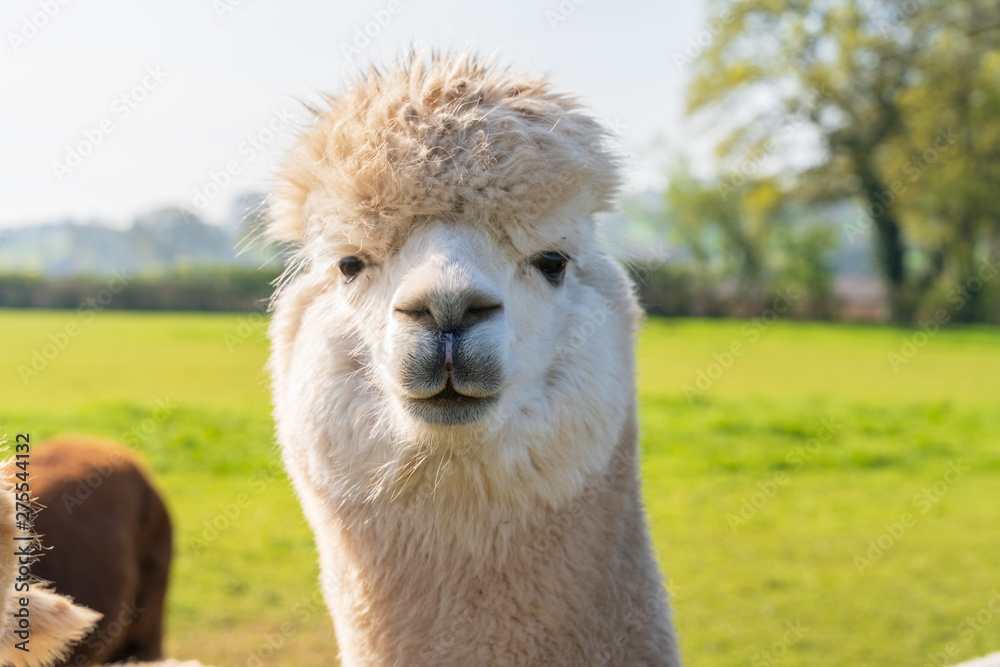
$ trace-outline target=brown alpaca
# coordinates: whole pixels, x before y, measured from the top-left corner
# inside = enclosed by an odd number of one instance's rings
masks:
[[[163,613],[171,556],[171,523],[164,503],[148,479],[134,453],[104,441],[74,438],[53,440],[33,450],[30,461],[31,489],[42,508],[36,514],[35,529],[44,547],[44,554],[32,567],[33,574],[52,583],[56,591],[104,615],[96,627],[75,648],[63,664],[78,666],[118,661],[159,659],[162,655]]]

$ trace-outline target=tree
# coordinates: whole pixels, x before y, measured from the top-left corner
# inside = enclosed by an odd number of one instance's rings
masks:
[[[734,285],[734,310],[741,312],[759,312],[775,294],[793,292],[804,297],[796,306],[797,313],[813,317],[830,317],[833,313],[832,269],[827,255],[836,245],[829,227],[821,217],[796,205],[783,196],[777,184],[768,179],[722,182],[708,182],[692,177],[686,164],[680,163],[670,172],[666,203],[676,241],[690,254],[701,288],[701,299],[709,299],[711,288],[724,283]]]
[[[901,3],[888,0],[725,0],[715,4],[717,35],[693,64],[688,111],[727,128],[727,136],[718,144],[719,170],[723,183],[751,174],[774,178],[787,194],[814,203],[853,197],[863,205],[847,233],[874,231],[878,263],[888,288],[891,316],[895,322],[912,321],[921,300],[944,277],[969,273],[985,240],[995,244],[1000,206],[988,193],[996,184],[998,116],[1000,7],[994,0],[907,0]],[[919,159],[932,148],[942,157],[947,141],[947,169]]]
[[[766,231],[745,224],[742,192],[735,196],[719,197],[716,188],[698,181],[691,176],[687,166],[682,164],[672,169],[666,194],[667,210],[671,211],[675,236],[691,255],[697,275],[705,284],[728,278],[735,280],[743,298],[754,300],[763,292]]]

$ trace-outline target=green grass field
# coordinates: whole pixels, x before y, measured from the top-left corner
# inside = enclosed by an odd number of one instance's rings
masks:
[[[1000,329],[946,329],[910,350],[895,372],[888,361],[915,332],[873,327],[780,323],[755,333],[740,322],[652,320],[640,340],[639,369],[645,492],[655,543],[672,594],[684,653],[689,665],[943,665],[1000,648]],[[335,638],[317,590],[316,559],[311,536],[277,459],[264,366],[267,351],[264,323],[254,316],[100,313],[90,321],[75,312],[0,311],[0,435],[28,431],[36,442],[65,431],[127,440],[144,453],[168,499],[176,524],[176,558],[169,603],[169,654],[219,665],[331,666]],[[743,354],[730,360],[722,353],[741,342]]]

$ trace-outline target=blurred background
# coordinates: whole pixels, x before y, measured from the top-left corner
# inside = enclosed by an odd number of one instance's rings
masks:
[[[520,69],[548,72],[557,88],[577,94],[613,132],[629,167],[619,210],[603,220],[606,240],[631,269],[650,320],[640,339],[639,373],[646,496],[660,559],[674,596],[684,652],[690,664],[944,665],[1000,647],[1000,421],[1000,81],[1000,6],[993,0],[697,0],[690,2],[551,0],[482,5],[446,0],[309,1],[214,0],[162,2],[11,0],[0,10],[0,385],[0,434],[30,431],[35,440],[65,432],[113,437],[144,453],[164,490],[178,526],[168,621],[169,653],[217,664],[330,665],[335,651],[329,620],[317,595],[315,553],[274,447],[266,378],[266,300],[282,267],[281,251],[254,242],[277,163],[310,118],[305,109],[369,63],[388,62],[408,47],[476,48]]]

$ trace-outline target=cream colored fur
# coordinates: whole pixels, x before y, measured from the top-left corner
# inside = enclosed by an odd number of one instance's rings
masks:
[[[134,662],[124,663],[115,663],[126,665],[130,667],[205,667],[203,664],[197,661],[182,661],[171,659],[169,660],[154,662],[144,662],[138,663]]]
[[[637,480],[633,345],[641,313],[624,270],[601,251],[593,216],[610,206],[619,175],[603,131],[571,98],[552,92],[543,78],[522,76],[468,57],[412,57],[383,73],[370,71],[322,108],[283,172],[272,235],[300,244],[300,269],[276,299],[271,366],[278,433],[285,460],[317,539],[328,605],[333,615],[344,665],[679,665],[666,599],[650,548]],[[406,408],[414,393],[406,388],[408,353],[424,344],[394,309],[429,292],[458,293],[470,289],[502,300],[502,315],[472,330],[467,345],[491,356],[500,387],[493,407],[473,424],[430,424]],[[560,251],[571,257],[563,284],[553,287],[530,262],[545,251]],[[337,260],[348,255],[364,258],[365,270],[349,283],[337,270]]]
[[[956,665],[953,667],[1000,667],[1000,653],[994,653],[983,657]]]

